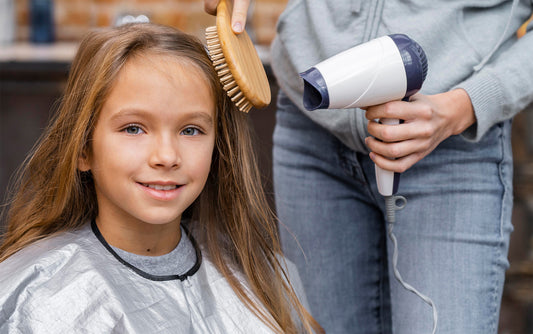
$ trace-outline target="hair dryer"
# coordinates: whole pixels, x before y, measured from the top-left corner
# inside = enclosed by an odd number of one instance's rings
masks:
[[[393,34],[375,39],[342,52],[323,61],[300,74],[304,81],[304,88],[303,103],[305,108],[309,110],[328,108],[332,109],[366,107],[402,99],[406,100],[421,88],[427,73],[427,61],[426,56],[420,45],[404,34]],[[385,170],[376,165],[376,176],[379,192],[384,196],[392,196],[397,192],[400,174]],[[399,124],[401,120],[387,119],[382,119],[378,121],[384,124]]]

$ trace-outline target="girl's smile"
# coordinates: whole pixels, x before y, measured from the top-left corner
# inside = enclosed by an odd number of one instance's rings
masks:
[[[155,183],[149,182],[151,183],[137,183],[143,187],[147,194],[155,199],[163,201],[169,201],[173,199],[178,196],[181,189],[184,186],[180,184],[176,184],[172,182],[153,182]]]

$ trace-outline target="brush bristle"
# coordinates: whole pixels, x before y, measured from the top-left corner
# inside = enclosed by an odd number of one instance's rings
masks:
[[[252,107],[251,103],[244,95],[235,81],[230,69],[228,67],[220,43],[216,26],[206,28],[206,36],[207,48],[209,52],[209,55],[217,73],[220,81],[227,94],[240,111],[247,113]]]

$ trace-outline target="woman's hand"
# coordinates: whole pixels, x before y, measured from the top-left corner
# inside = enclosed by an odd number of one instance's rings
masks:
[[[232,25],[232,29],[235,34],[239,34],[243,32],[245,27],[247,15],[250,0],[233,0]],[[204,9],[208,14],[215,15],[217,7],[219,0],[204,0]]]
[[[433,151],[440,143],[452,135],[460,134],[475,122],[475,114],[468,94],[462,89],[456,89],[445,93],[433,95],[416,94],[411,97],[410,102],[394,101],[379,105],[366,108],[366,117],[369,121],[368,126],[368,132],[374,137],[368,137],[364,140],[371,151],[370,158],[380,167],[386,170],[402,173]],[[396,125],[385,125],[372,121],[381,118],[403,119],[404,123]]]

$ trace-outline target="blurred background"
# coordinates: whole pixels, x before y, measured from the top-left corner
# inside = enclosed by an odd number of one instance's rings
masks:
[[[70,64],[80,38],[90,29],[114,25],[118,22],[145,15],[150,21],[175,27],[195,35],[204,41],[205,28],[214,24],[216,19],[204,12],[202,0],[0,0],[0,203],[4,203],[10,178],[29,152],[56,108],[65,84]],[[514,227],[509,254],[511,266],[508,271],[502,306],[499,334],[533,334],[533,212],[533,112],[526,110],[515,118],[513,125],[513,149],[515,162],[514,177],[514,202],[513,221]],[[272,204],[271,162],[272,133],[275,122],[275,105],[278,88],[270,69],[268,52],[270,43],[274,37],[277,18],[286,6],[288,0],[251,0],[247,29],[264,64],[271,86],[273,99],[270,106],[261,110],[250,110],[250,121],[255,131],[256,148],[266,189]],[[6,227],[0,219],[0,233]]]

